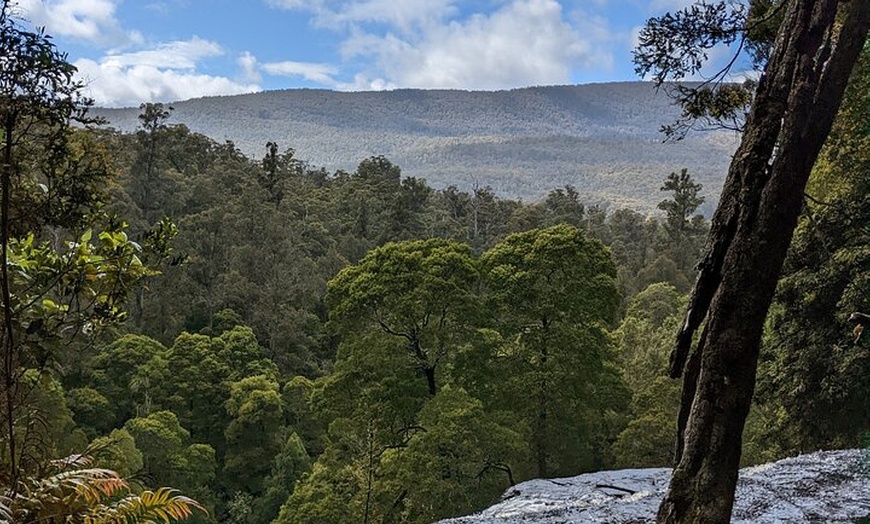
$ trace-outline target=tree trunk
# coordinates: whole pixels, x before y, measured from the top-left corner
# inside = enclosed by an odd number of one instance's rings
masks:
[[[863,0],[789,0],[773,53],[762,77],[740,145],[732,161],[720,202],[713,218],[710,237],[684,325],[671,360],[671,376],[680,376],[687,359],[693,333],[706,318],[708,324],[687,370],[679,424],[676,464],[670,486],[658,512],[658,523],[726,523],[730,521],[740,457],[742,432],[754,389],[759,346],[764,322],[802,205],[804,187],[839,106],[850,72],[865,42],[870,24],[870,2]]]
[[[542,378],[539,387],[538,411],[535,423],[535,435],[534,440],[536,464],[537,468],[537,478],[547,478],[549,474],[548,461],[549,463],[549,442],[548,419],[548,405],[547,382],[547,378]]]
[[[10,197],[13,173],[13,149],[15,125],[15,119],[10,111],[3,125],[2,135],[3,141],[3,162],[0,177],[0,228],[0,306],[3,310],[2,319],[3,325],[0,334],[0,350],[3,356],[2,385],[4,408],[3,412],[5,436],[0,431],[0,442],[5,441],[5,449],[0,449],[1,455],[8,455],[7,485],[16,491],[19,469],[17,460],[19,452],[16,448],[16,409],[17,385],[19,370],[18,358],[13,326],[13,310],[8,263],[8,251],[10,239]]]
[[[550,394],[549,387],[550,375],[548,371],[549,366],[548,333],[550,323],[545,316],[541,321],[542,338],[539,353],[540,363],[537,406],[538,410],[535,425],[534,444],[538,478],[549,478],[550,446],[549,414]]]
[[[431,397],[433,397],[437,394],[436,371],[435,367],[430,365],[424,365],[422,369],[426,379],[427,383],[428,392]]]

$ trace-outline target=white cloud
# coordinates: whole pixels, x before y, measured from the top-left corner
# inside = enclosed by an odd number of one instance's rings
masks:
[[[161,69],[150,64],[124,65],[110,61],[97,62],[89,59],[82,59],[74,62],[79,71],[79,75],[87,84],[86,93],[96,101],[97,105],[109,107],[130,106],[137,106],[141,103],[157,101],[168,102],[205,96],[238,94],[259,91],[260,87],[255,84],[242,84],[224,77],[207,75],[189,71],[170,69]]]
[[[225,77],[205,74],[196,71],[201,59],[223,55],[225,51],[216,43],[195,37],[189,40],[165,43],[154,48],[135,52],[108,54],[98,61],[87,59],[81,59],[74,62],[80,78],[86,83],[88,95],[94,99],[98,105],[107,106],[137,105],[146,101],[173,101],[204,96],[237,94],[261,90],[256,80],[248,78],[243,82],[238,82]],[[239,63],[245,70],[245,63],[255,69],[256,60],[251,54],[239,57]]]
[[[388,25],[406,33],[414,31],[418,27],[427,25],[457,13],[457,4],[459,0],[357,0],[351,1],[337,0],[267,0],[268,4],[278,8],[308,11],[314,15],[313,21],[317,25],[338,28],[359,23],[375,23]]]
[[[333,77],[339,72],[336,67],[326,64],[286,61],[283,62],[267,63],[262,65],[262,69],[269,74],[279,76],[301,77],[306,80],[326,85],[335,86],[336,82]]]
[[[241,70],[244,80],[250,82],[260,82],[262,78],[258,68],[258,59],[251,53],[247,51],[239,55],[237,59],[237,63]]]
[[[343,88],[368,89],[376,85],[429,88],[495,89],[570,82],[572,69],[595,66],[609,67],[611,60],[610,53],[596,46],[595,38],[607,33],[605,28],[597,27],[602,21],[593,19],[589,24],[589,36],[581,34],[564,19],[561,6],[556,0],[514,0],[489,15],[475,14],[465,20],[425,26],[418,36],[389,34],[382,35],[357,30],[343,43],[342,50],[345,58],[374,57],[376,69],[357,75],[354,83]]]
[[[342,24],[361,22],[373,22],[391,25],[406,33],[411,32],[418,26],[425,26],[442,20],[449,15],[455,13],[455,0],[366,0],[355,2],[349,2],[339,11],[322,17],[324,22]]]
[[[116,16],[117,5],[123,0],[19,0],[20,13],[34,25],[46,27],[47,32],[54,35],[79,39],[111,50],[100,58],[82,58],[72,62],[78,69],[78,76],[86,85],[85,91],[98,105],[109,106],[137,105],[146,101],[173,101],[203,96],[236,94],[260,90],[255,58],[251,54],[239,56],[238,64],[244,77],[241,81],[204,73],[198,70],[203,59],[222,56],[226,53],[218,43],[196,37],[165,43],[143,48],[144,39],[138,31],[124,31]],[[152,1],[145,7],[166,11],[185,4],[187,0]],[[134,46],[139,50],[121,52]]]
[[[398,87],[480,89],[496,89],[570,82],[574,71],[594,67],[610,69],[613,60],[610,48],[615,40],[628,41],[629,35],[613,36],[606,21],[582,11],[567,16],[558,0],[492,0],[486,3],[486,12],[464,14],[475,5],[480,9],[480,3],[461,0],[265,0],[273,7],[310,12],[315,25],[332,28],[344,35],[340,48],[345,67],[358,67],[351,81],[328,82],[337,76],[332,68],[317,75],[295,71],[291,73],[341,89],[386,89]],[[595,0],[592,5],[602,6],[608,0]]]
[[[189,0],[158,0],[146,4],[146,8],[152,11],[163,14],[169,14],[174,10],[181,7],[185,7],[189,4]]]
[[[126,31],[122,29],[115,15],[118,0],[20,0],[18,4],[23,16],[36,26],[44,26],[49,34],[80,39],[97,45],[117,48],[142,41],[142,35],[136,31]]]
[[[219,44],[196,37],[189,40],[168,42],[161,44],[154,48],[140,51],[107,55],[102,61],[116,67],[139,66],[151,66],[157,68],[180,69],[193,69],[200,60],[204,58],[223,55],[224,52]]]

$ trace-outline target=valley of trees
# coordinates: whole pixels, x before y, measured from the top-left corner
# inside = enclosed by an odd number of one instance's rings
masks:
[[[219,144],[174,123],[167,107],[145,105],[141,130],[132,135],[100,130],[95,135],[119,172],[105,207],[130,221],[133,238],[145,241],[157,232],[177,231],[156,275],[131,296],[129,317],[118,332],[83,346],[58,377],[71,421],[65,451],[99,440],[114,461],[105,465],[137,475],[148,485],[171,485],[207,505],[220,522],[427,522],[483,508],[512,484],[533,477],[567,475],[625,464],[666,464],[670,456],[676,388],[663,377],[671,324],[693,279],[694,254],[699,253],[708,224],[696,211],[703,189],[685,172],[664,177],[660,220],[627,210],[588,209],[572,186],[553,190],[544,202],[529,204],[496,198],[490,189],[434,191],[381,156],[365,159],[353,173],[328,173],[294,158],[293,151],[268,143],[260,160],[246,159],[231,143]],[[655,420],[653,436],[642,418]]]
[[[164,507],[168,517],[206,523],[426,523],[484,508],[516,482],[612,468],[671,466],[681,389],[667,374],[674,335],[679,330],[710,224],[696,212],[707,196],[688,171],[661,174],[660,215],[584,205],[584,195],[565,185],[534,204],[498,198],[489,187],[435,189],[382,156],[363,158],[353,172],[330,172],[308,164],[286,145],[268,142],[260,158],[248,158],[231,142],[219,143],[174,122],[168,105],[142,104],[139,130],[128,134],[89,123],[63,58],[38,34],[19,32],[37,44],[29,47],[3,36],[26,68],[1,86],[4,153],[2,216],[3,374],[0,381],[0,520],[35,522],[56,511],[89,512],[89,522],[112,522],[126,507]],[[743,463],[759,463],[809,449],[861,446],[870,416],[866,396],[870,357],[868,337],[853,334],[848,314],[868,309],[870,210],[870,53],[866,48],[811,180],[808,198],[765,329],[755,402],[744,432]],[[38,98],[18,96],[32,71]],[[4,8],[3,29],[17,34]]]

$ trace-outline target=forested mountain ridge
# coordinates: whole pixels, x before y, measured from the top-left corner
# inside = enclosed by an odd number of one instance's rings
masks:
[[[713,208],[737,138],[725,131],[691,135],[677,143],[663,143],[659,127],[678,118],[679,110],[666,95],[644,81],[585,85],[535,87],[507,91],[403,90],[353,93],[303,89],[196,99],[175,103],[171,120],[219,141],[230,140],[251,158],[262,157],[266,142],[277,142],[280,148],[294,148],[297,158],[327,169],[352,171],[362,158],[382,154],[401,167],[406,174],[427,180],[432,187],[443,188],[451,184],[468,191],[475,185],[490,186],[500,196],[534,201],[542,199],[551,189],[569,184],[577,188],[585,202],[602,203],[652,212],[660,199],[659,188],[663,176],[686,167],[705,188],[709,200],[701,211],[708,215]],[[127,132],[137,129],[139,108],[97,110],[93,112],[108,119],[111,125]]]

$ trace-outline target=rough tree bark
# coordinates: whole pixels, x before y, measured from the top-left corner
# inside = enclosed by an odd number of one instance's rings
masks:
[[[870,0],[789,0],[773,53],[760,80],[739,148],[732,161],[719,204],[712,220],[710,236],[684,324],[671,357],[671,377],[678,378],[685,371],[683,394],[679,417],[676,464],[669,489],[658,511],[658,523],[728,523],[731,517],[741,450],[741,437],[754,390],[759,346],[766,314],[802,205],[803,193],[809,174],[832,124],[851,71],[865,43],[870,25]],[[693,335],[706,318],[706,323],[695,351],[689,356]]]

